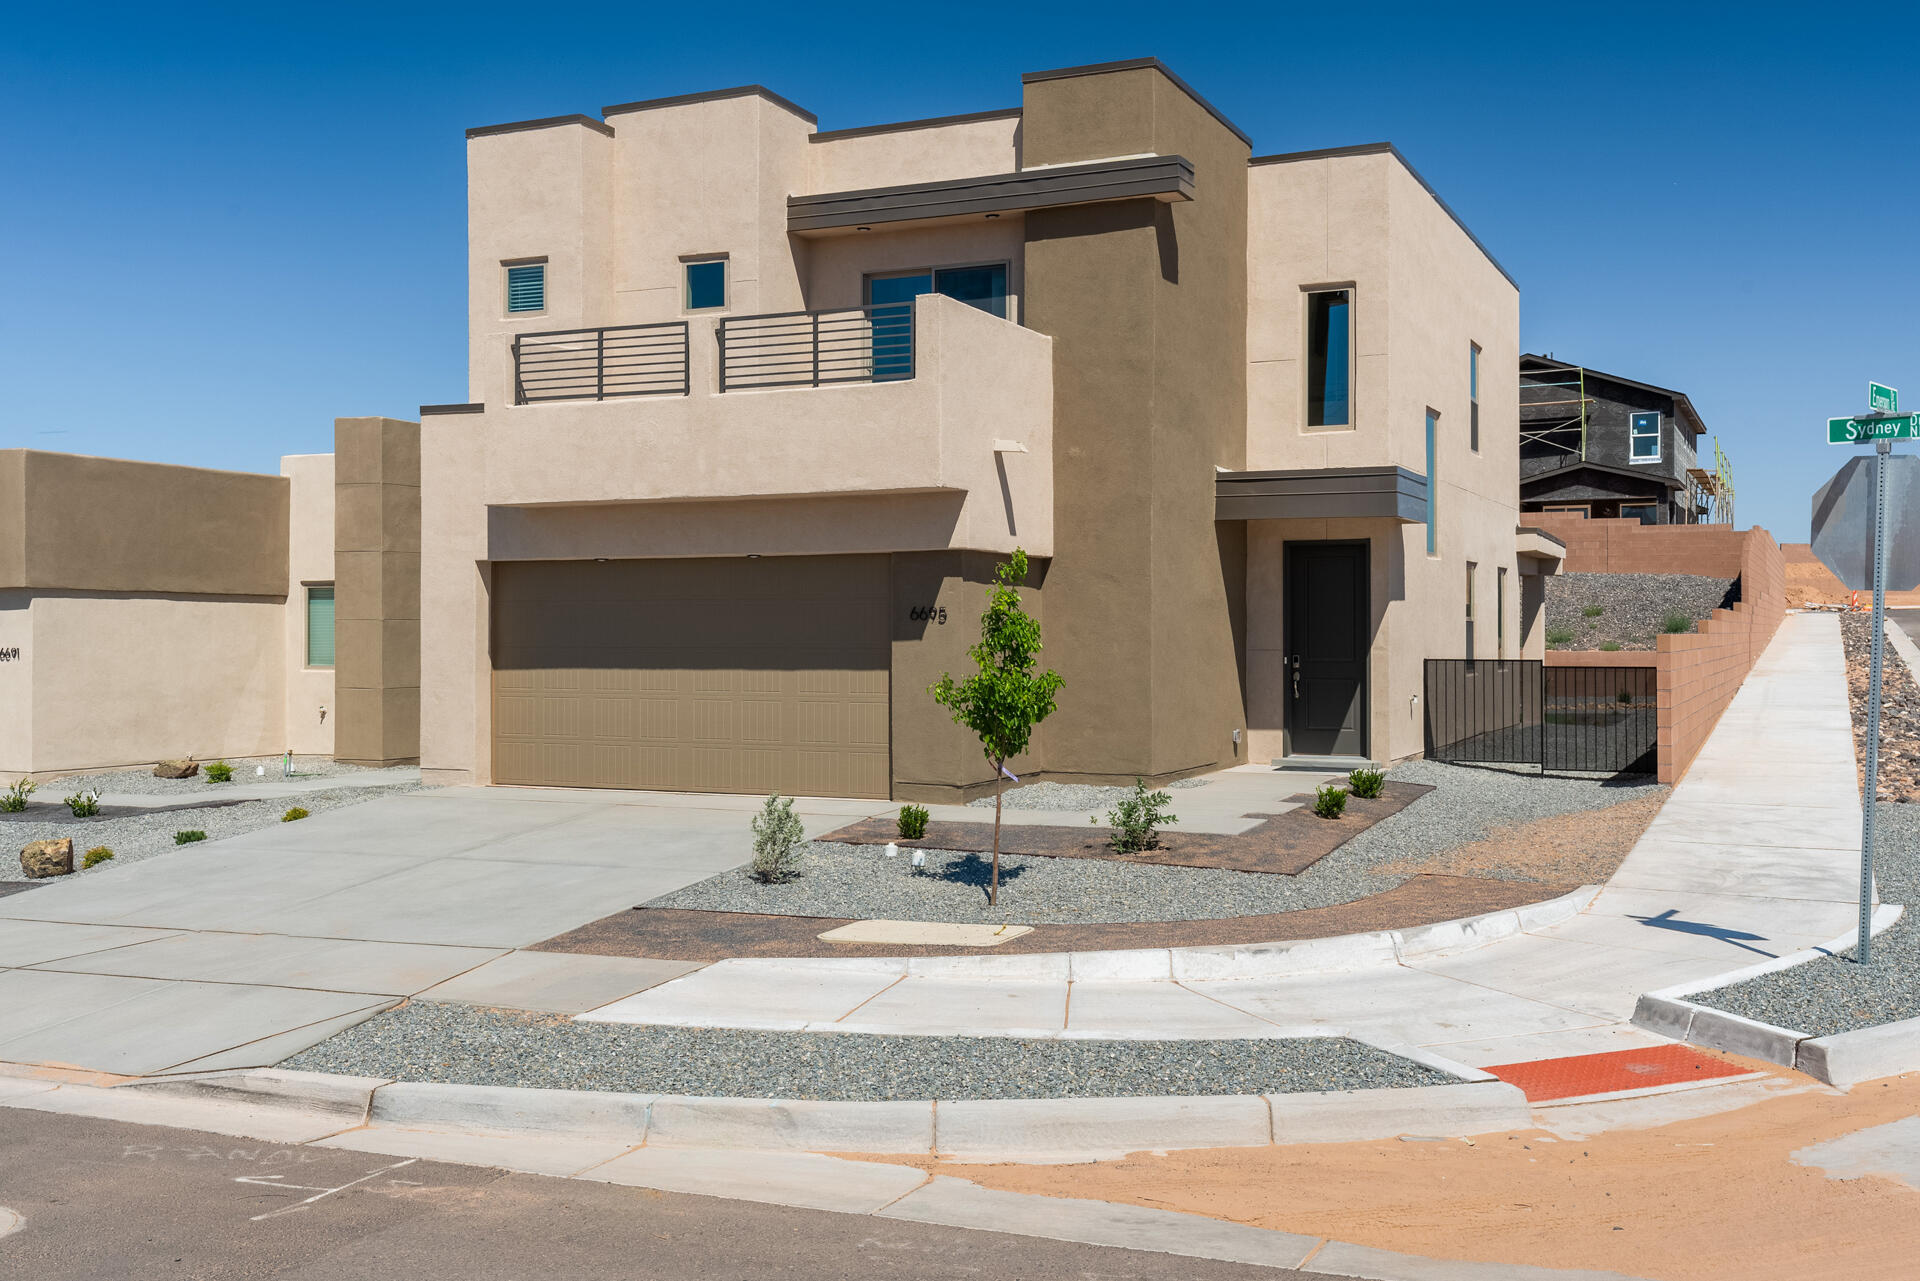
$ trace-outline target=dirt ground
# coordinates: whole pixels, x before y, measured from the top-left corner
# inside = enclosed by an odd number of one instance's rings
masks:
[[[1405,860],[1382,869],[1387,873],[1480,876],[1499,873],[1503,879],[1518,878],[1578,885],[1605,884],[1658,813],[1668,792],[1662,788],[1658,794],[1597,810],[1580,811],[1501,829],[1485,839],[1432,856]]]
[[[1920,803],[1920,691],[1906,665],[1891,643],[1883,645],[1882,704],[1878,789],[1881,801]],[[1870,684],[1871,615],[1847,614],[1841,618],[1847,658],[1850,700],[1855,736],[1857,778],[1864,789],[1864,767]]]
[[[1783,544],[1781,548],[1783,554],[1786,600],[1788,608],[1800,608],[1810,604],[1846,604],[1851,595],[1840,579],[1815,557],[1809,544]],[[1920,591],[1887,592],[1887,601],[1890,606],[1920,606]],[[1870,594],[1862,593],[1863,599]]]
[[[1457,1140],[1194,1150],[1090,1164],[1037,1166],[928,1163],[928,1168],[997,1188],[1064,1197],[1086,1197],[1179,1211],[1431,1257],[1613,1271],[1665,1281],[1787,1281],[1844,1276],[1853,1281],[1911,1281],[1920,1271],[1920,1193],[1888,1176],[1837,1179],[1790,1159],[1801,1148],[1920,1113],[1920,1074],[1860,1085],[1845,1095],[1822,1087],[1781,1095],[1723,1114],[1583,1138],[1557,1139],[1544,1131]],[[1784,1084],[1807,1080],[1753,1062]]]

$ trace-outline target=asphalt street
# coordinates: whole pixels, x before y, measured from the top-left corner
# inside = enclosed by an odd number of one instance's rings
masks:
[[[226,1136],[0,1108],[0,1276],[50,1281],[123,1281],[126,1277],[306,1281],[511,1281],[583,1278],[739,1281],[844,1278],[1123,1281],[1277,1281],[1316,1274],[812,1211],[308,1147],[285,1147]]]
[[[1904,608],[1902,609],[1890,609],[1887,616],[1918,643],[1920,643],[1920,608]]]

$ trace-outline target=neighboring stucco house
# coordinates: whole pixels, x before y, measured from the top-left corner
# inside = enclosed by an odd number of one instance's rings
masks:
[[[1520,497],[1523,512],[1569,512],[1596,518],[1637,518],[1644,524],[1729,523],[1732,515],[1730,475],[1723,455],[1711,470],[1701,465],[1700,446],[1705,426],[1686,394],[1547,357],[1525,354],[1520,361]]]
[[[1025,598],[1045,629],[1043,660],[1066,678],[1058,709],[1015,770],[1024,777],[1153,781],[1282,756],[1408,757],[1422,750],[1422,660],[1538,652],[1520,622],[1559,546],[1518,526],[1518,288],[1432,190],[1388,144],[1255,157],[1247,136],[1156,60],[1030,73],[1016,109],[823,132],[806,110],[757,85],[468,131],[470,381],[466,403],[421,407],[420,759],[429,781],[934,798],[972,794],[991,782],[977,746],[925,692],[943,671],[964,672],[993,563],[1017,545],[1034,558]]]

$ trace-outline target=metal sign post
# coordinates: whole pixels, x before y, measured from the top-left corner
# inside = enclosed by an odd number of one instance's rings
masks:
[[[1874,462],[1873,563],[1873,599],[1871,619],[1869,702],[1865,766],[1858,938],[1856,950],[1856,961],[1864,966],[1871,962],[1871,928],[1878,762],[1882,692],[1882,672],[1884,641],[1887,525],[1887,457],[1892,451],[1891,439],[1877,439]]]

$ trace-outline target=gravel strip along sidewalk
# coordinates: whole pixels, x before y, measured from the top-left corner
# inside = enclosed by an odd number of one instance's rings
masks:
[[[1005,809],[1028,810],[1092,811],[1109,809],[1134,792],[1132,787],[1075,784],[1043,781],[1008,789],[1002,796]],[[1194,777],[1173,781],[1151,790],[1183,790],[1207,786],[1209,779]],[[966,802],[967,807],[993,809],[995,802],[992,794]]]
[[[1002,855],[1001,905],[990,910],[985,893],[990,857],[928,850],[926,874],[915,876],[906,851],[889,861],[882,847],[811,843],[803,848],[803,874],[797,881],[763,886],[737,868],[653,900],[646,906],[838,918],[1039,924],[1198,920],[1333,906],[1390,890],[1413,873],[1387,866],[1486,839],[1505,827],[1664,794],[1670,790],[1646,779],[1622,784],[1581,779],[1546,778],[1415,761],[1394,768],[1394,780],[1431,784],[1438,789],[1362,832],[1298,876]],[[1504,879],[1532,879],[1524,873],[1494,867],[1474,872]]]
[[[1683,574],[1625,573],[1561,573],[1548,577],[1546,601],[1548,631],[1572,631],[1574,640],[1555,649],[1596,649],[1604,642],[1612,642],[1627,650],[1654,650],[1668,613],[1680,613],[1694,620],[1705,618],[1728,601],[1735,579]],[[1588,618],[1587,608],[1600,608],[1600,614]]]
[[[62,796],[84,789],[124,794],[178,797],[185,802],[243,795],[250,785],[281,783],[282,756],[226,759],[234,768],[234,780],[228,784],[209,783],[204,772],[208,761],[200,761],[201,773],[186,779],[162,779],[154,776],[150,767],[60,777],[42,783],[37,796],[44,798],[56,792]],[[293,759],[293,779],[388,773],[399,777],[411,775],[414,766],[382,770],[340,763],[329,757],[296,755]],[[254,775],[257,766],[266,768],[263,778]]]
[[[1852,962],[1853,949],[1731,986],[1688,996],[1689,1001],[1815,1036],[1826,1036],[1920,1016],[1920,804],[1880,803],[1876,814],[1877,840],[1875,876],[1882,901],[1907,905],[1899,922],[1874,938],[1871,965],[1864,968]]]
[[[566,1018],[416,1001],[353,1027],[279,1064],[282,1068],[429,1082],[705,1096],[855,1101],[997,1099],[1284,1093],[1363,1088],[1402,1088],[1451,1083],[1453,1078],[1362,1043],[1342,1038],[1166,1041],[1108,1041],[768,1032],[575,1023]]]

